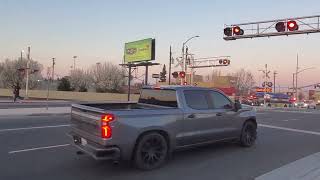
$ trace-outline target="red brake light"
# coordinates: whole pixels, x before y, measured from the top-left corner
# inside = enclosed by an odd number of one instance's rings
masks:
[[[113,121],[115,118],[116,117],[112,114],[106,114],[101,116],[101,137],[104,138],[110,138],[112,135],[112,130],[110,124],[109,126],[109,122]]]
[[[112,131],[110,126],[108,125],[106,126],[102,126],[101,129],[101,137],[104,138],[110,138],[112,135]]]
[[[102,122],[109,122],[114,120],[114,115],[112,114],[106,114],[102,116],[101,119]]]

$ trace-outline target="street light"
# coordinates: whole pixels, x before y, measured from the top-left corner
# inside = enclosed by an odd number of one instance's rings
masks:
[[[20,60],[22,61],[24,50],[21,50],[20,55]]]
[[[186,58],[184,58],[185,52],[185,46],[190,40],[195,38],[199,38],[201,36],[195,35],[197,36],[193,36],[186,40],[183,44],[182,49],[182,53],[183,67],[182,71],[186,72],[187,68],[186,63]],[[183,83],[184,81],[185,83],[185,76],[183,80],[181,78],[181,86]]]
[[[74,63],[73,66],[74,71],[76,68],[75,63],[77,56],[73,56]]]

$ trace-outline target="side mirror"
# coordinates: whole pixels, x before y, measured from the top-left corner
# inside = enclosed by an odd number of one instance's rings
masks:
[[[239,100],[236,100],[234,104],[234,108],[236,112],[237,111],[243,108],[242,107],[242,106]]]

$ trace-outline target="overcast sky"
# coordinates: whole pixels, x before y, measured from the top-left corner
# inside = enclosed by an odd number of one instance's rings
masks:
[[[272,70],[278,71],[279,81],[283,87],[292,84],[292,74],[295,69],[296,54],[299,53],[301,67],[317,66],[317,69],[302,73],[299,80],[300,84],[310,84],[320,81],[318,77],[320,73],[319,42],[320,34],[301,35],[286,37],[278,37],[229,41],[223,41],[223,25],[227,24],[320,14],[320,1],[314,0],[303,1],[299,0],[265,1],[254,0],[250,1],[236,1],[164,0],[139,0],[131,1],[120,0],[114,1],[100,0],[41,0],[0,0],[0,62],[7,58],[17,58],[22,48],[26,50],[28,45],[32,47],[31,57],[48,67],[51,63],[51,58],[56,57],[56,70],[59,75],[68,75],[74,54],[78,56],[77,66],[85,69],[89,66],[98,62],[110,61],[117,64],[122,62],[124,43],[150,37],[156,39],[156,62],[163,64],[168,62],[169,46],[173,45],[174,57],[180,56],[182,43],[191,36],[196,35],[201,36],[188,43],[190,51],[197,57],[202,57],[226,55],[231,56],[232,66],[219,69],[224,73],[232,72],[240,68],[251,70],[255,75],[257,81],[261,80],[258,70],[263,68],[266,62]],[[210,69],[199,69],[198,73],[205,75]],[[160,72],[161,68],[152,67],[151,73]]]

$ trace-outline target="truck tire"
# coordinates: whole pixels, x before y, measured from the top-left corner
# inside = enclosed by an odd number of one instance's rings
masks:
[[[246,121],[243,126],[242,131],[240,138],[240,145],[244,147],[250,147],[254,145],[257,137],[257,127],[255,123],[251,121]]]
[[[133,158],[135,167],[142,170],[151,170],[159,167],[163,165],[166,161],[168,157],[168,144],[166,140],[161,134],[155,132],[153,133],[149,133],[145,135],[144,135],[140,138],[139,139],[136,145]]]

